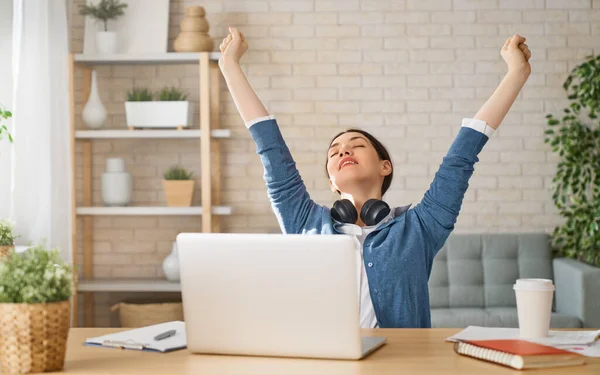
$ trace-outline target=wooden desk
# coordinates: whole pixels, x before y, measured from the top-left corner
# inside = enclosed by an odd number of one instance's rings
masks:
[[[64,371],[73,374],[215,374],[386,374],[419,374],[440,373],[461,374],[466,373],[489,374],[525,374],[523,372],[455,354],[451,343],[444,342],[445,338],[461,330],[455,329],[392,329],[364,330],[364,335],[384,336],[388,339],[387,344],[365,359],[357,361],[299,359],[214,355],[192,355],[186,349],[165,354],[107,348],[87,347],[81,344],[88,338],[118,331],[122,329],[90,328],[75,328],[70,330],[66,361]],[[526,371],[535,373],[554,374],[564,373],[575,374],[600,374],[600,358],[586,358],[587,365],[575,367]]]

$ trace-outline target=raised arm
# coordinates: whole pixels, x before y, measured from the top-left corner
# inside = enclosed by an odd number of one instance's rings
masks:
[[[227,84],[238,111],[246,124],[253,120],[267,116],[268,112],[248,82],[241,68],[239,62],[241,57],[249,47],[243,35],[235,28],[230,27],[230,33],[223,41],[220,46],[222,54],[219,60],[219,65]]]
[[[488,140],[488,127],[496,129],[503,120],[529,76],[531,69],[528,61],[531,55],[523,37],[515,35],[508,39],[502,48],[501,54],[508,66],[508,71],[504,78],[495,91],[472,119],[465,119],[459,133],[451,146],[422,201],[414,207],[414,211],[418,217],[425,235],[432,244],[433,256],[440,249],[453,229],[459,213],[465,193],[468,187],[468,182],[474,171],[474,165],[478,160],[478,154]]]
[[[230,33],[223,41],[220,46],[222,55],[218,62],[224,76],[229,90],[241,117],[249,128],[256,145],[256,149],[264,168],[264,178],[273,210],[278,220],[283,233],[302,233],[308,231],[318,231],[318,227],[312,228],[306,228],[307,222],[318,223],[322,216],[322,208],[312,201],[302,180],[292,156],[283,138],[279,128],[274,118],[268,116],[268,112],[248,82],[239,64],[240,59],[247,49],[248,45],[243,35],[236,28],[230,27]]]

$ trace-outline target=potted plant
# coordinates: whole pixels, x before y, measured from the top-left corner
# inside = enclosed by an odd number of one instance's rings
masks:
[[[11,112],[0,107],[0,139],[1,141],[6,133],[7,137],[12,144],[13,140],[13,139],[6,126],[2,124],[2,120],[6,120],[12,116]]]
[[[192,108],[191,104],[187,99],[187,94],[174,87],[163,89],[157,93],[158,101],[152,101],[152,95],[148,89],[134,89],[127,93],[128,101],[125,103],[127,124],[128,128],[176,128],[181,129],[188,126],[191,122]]]
[[[63,263],[57,249],[49,250],[43,244],[30,248],[22,254],[13,251],[0,265],[0,362],[3,374],[9,374],[54,371],[63,369],[70,318],[70,299],[73,288],[73,274],[72,267]]]
[[[12,222],[7,219],[3,219],[5,220],[0,221],[0,260],[8,256],[13,248],[14,250],[14,240],[18,237],[13,234],[13,226]]]
[[[80,15],[89,16],[98,21],[103,22],[104,26],[103,31],[96,31],[96,48],[99,53],[113,54],[117,52],[117,33],[113,31],[108,31],[108,20],[115,20],[124,14],[124,10],[127,6],[127,4],[122,4],[117,0],[100,0],[95,6],[93,3],[80,6]]]
[[[545,142],[550,144],[553,150],[560,158],[553,181],[553,200],[561,216],[566,219],[562,225],[556,227],[552,234],[552,243],[556,253],[562,256],[573,258],[600,267],[600,122],[598,118],[600,111],[600,56],[587,56],[585,61],[572,70],[563,85],[571,102],[568,108],[565,108],[561,119],[551,114],[547,115],[549,129],[547,129]]]
[[[163,184],[168,206],[191,206],[193,195],[195,182],[192,178],[192,173],[186,171],[182,166],[171,166],[164,174]]]

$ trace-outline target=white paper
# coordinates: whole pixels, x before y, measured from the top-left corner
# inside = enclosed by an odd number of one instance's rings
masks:
[[[557,347],[561,347],[567,345],[587,345],[598,344],[597,340],[600,338],[600,330],[594,331],[560,331],[550,330],[548,337],[536,339],[526,339],[526,341],[535,342],[541,344]],[[521,339],[517,328],[483,327],[477,326],[470,326],[457,334],[447,338],[446,340],[454,342],[461,340],[491,340],[514,339]]]
[[[187,344],[185,323],[181,321],[174,321],[126,331],[86,339],[86,343],[98,344],[103,345],[107,342],[118,342],[127,343],[131,345],[143,345],[145,348],[157,350],[163,352],[173,349],[184,348]],[[176,330],[176,334],[163,340],[155,341],[153,337],[170,330]]]

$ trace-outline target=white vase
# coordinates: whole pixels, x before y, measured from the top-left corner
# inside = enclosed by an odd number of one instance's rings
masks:
[[[107,112],[102,102],[101,102],[98,90],[97,75],[96,70],[92,71],[92,75],[90,93],[88,100],[82,112],[82,118],[88,127],[92,129],[97,129],[102,127],[107,117]]]
[[[108,206],[126,206],[131,201],[132,191],[132,177],[125,169],[125,164],[123,158],[108,158],[106,164],[106,172],[101,177],[101,193],[104,204]]]
[[[180,280],[180,269],[179,264],[177,243],[173,242],[172,250],[170,254],[164,259],[163,264],[163,271],[169,281],[175,282]]]
[[[113,54],[117,53],[117,33],[109,31],[96,31],[96,49],[99,54]]]

